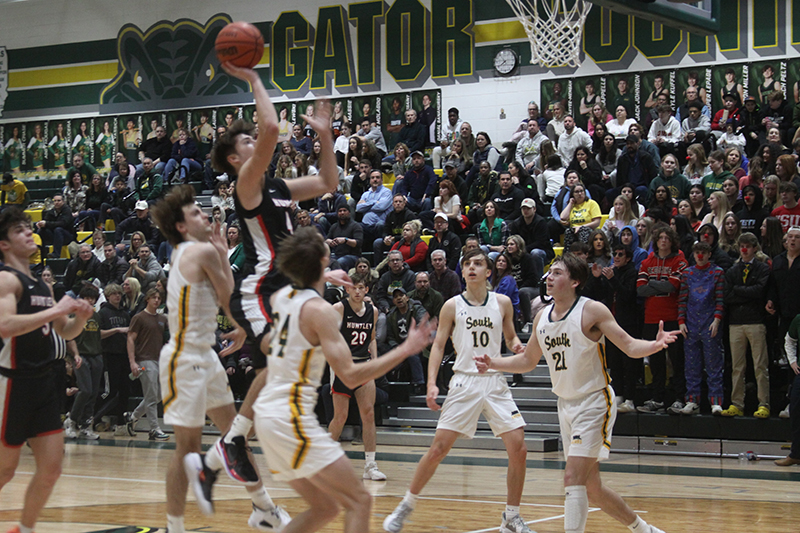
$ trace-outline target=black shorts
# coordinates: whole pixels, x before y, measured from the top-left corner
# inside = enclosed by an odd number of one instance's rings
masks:
[[[349,398],[353,397],[356,390],[357,390],[363,386],[363,384],[356,387],[352,389],[348,388],[335,374],[333,383],[331,387],[331,394],[338,394],[346,396]],[[364,359],[362,360],[354,360],[353,362],[357,364],[362,363],[369,361],[369,359]]]
[[[271,327],[271,315],[270,296],[279,289],[286,285],[284,278],[276,276],[258,276],[254,274],[245,277],[236,282],[230,302],[231,313],[236,322],[247,332],[248,341],[252,343],[251,361],[254,368],[259,369],[266,367],[266,357],[259,347],[264,336],[269,334]]]
[[[27,378],[10,378],[0,375],[0,440],[7,447],[20,447],[30,438],[43,436],[62,431],[61,415],[65,393],[65,369],[63,364],[56,366],[41,377]]]

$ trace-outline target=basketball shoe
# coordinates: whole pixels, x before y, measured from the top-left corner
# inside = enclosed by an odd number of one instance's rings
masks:
[[[205,464],[204,456],[198,453],[189,453],[184,456],[184,467],[188,481],[195,495],[200,511],[207,515],[214,515],[214,506],[212,496],[212,489],[218,475]]]
[[[377,463],[375,461],[371,461],[366,463],[364,468],[363,479],[371,480],[376,481],[384,481],[388,478],[385,474],[379,471]]]
[[[260,531],[273,532],[279,533],[291,521],[291,517],[284,509],[279,506],[275,506],[268,510],[262,510],[253,503],[253,511],[248,521],[249,526]]]
[[[242,483],[249,484],[257,483],[260,479],[247,454],[248,448],[245,442],[245,437],[239,436],[233,438],[231,443],[226,443],[224,437],[219,439],[215,445],[223,461],[226,472],[231,478]]]
[[[405,501],[401,501],[400,503],[390,515],[384,520],[383,525],[384,530],[390,533],[399,533],[402,529],[404,522],[413,511],[414,509],[408,505]]]
[[[537,533],[530,529],[519,514],[517,514],[508,519],[506,517],[506,513],[502,512],[502,520],[500,529],[500,533]]]

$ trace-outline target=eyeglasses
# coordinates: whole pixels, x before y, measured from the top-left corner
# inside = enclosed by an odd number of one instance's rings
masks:
[[[626,253],[623,251],[618,251],[620,252],[616,252],[612,255],[615,257],[622,257],[626,256]]]

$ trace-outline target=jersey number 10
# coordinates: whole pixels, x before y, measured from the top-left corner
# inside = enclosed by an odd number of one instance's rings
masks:
[[[483,347],[487,347],[489,343],[489,335],[487,331],[481,331],[480,333],[476,331],[472,331],[473,343],[473,348]]]

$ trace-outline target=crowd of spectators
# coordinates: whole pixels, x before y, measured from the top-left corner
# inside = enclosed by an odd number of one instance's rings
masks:
[[[655,338],[660,323],[683,333],[681,341],[645,360],[653,381],[644,390],[644,367],[608,343],[608,363],[616,389],[618,410],[692,415],[707,405],[714,415],[769,417],[777,410],[788,417],[787,386],[799,370],[794,350],[784,350],[784,338],[800,307],[800,261],[800,219],[798,158],[800,141],[792,139],[791,115],[779,90],[769,95],[763,111],[751,97],[742,102],[735,93],[724,94],[725,108],[713,111],[690,91],[676,111],[666,102],[657,103],[648,128],[629,117],[623,101],[609,114],[600,102],[586,132],[557,103],[542,116],[535,102],[508,140],[495,146],[486,132],[475,132],[455,108],[449,109],[440,140],[432,137],[412,109],[392,122],[389,144],[370,115],[352,124],[343,119],[336,123],[340,186],[314,201],[293,205],[295,225],[316,227],[331,248],[331,267],[364,273],[370,281],[370,299],[379,312],[377,339],[381,352],[403,341],[411,319],[437,314],[442,302],[463,288],[458,261],[464,251],[481,246],[493,260],[491,288],[512,298],[519,330],[527,331],[540,305],[540,280],[557,252],[584,256],[592,274],[582,293],[607,304],[625,330],[637,337]],[[154,138],[143,143],[139,161],[129,161],[120,153],[110,175],[102,177],[76,154],[64,188],[35,226],[43,244],[54,247],[49,257],[61,257],[61,248],[75,241],[77,228],[102,228],[108,218],[115,222],[114,242],[103,242],[102,231],[95,231],[93,245],[81,245],[67,267],[60,292],[76,298],[87,283],[120,290],[119,304],[99,292],[100,310],[112,305],[116,322],[100,320],[104,350],[125,358],[125,349],[111,346],[127,326],[115,311],[129,312],[129,319],[146,309],[144,294],[160,289],[162,304],[171,250],[150,218],[149,209],[170,187],[164,176],[172,171],[182,180],[195,175],[213,189],[213,216],[229,240],[231,266],[238,273],[243,257],[232,197],[236,178],[208,171],[187,131],[171,143],[160,125]],[[312,130],[296,124],[292,136],[277,146],[269,173],[287,179],[314,173],[319,147]],[[247,348],[223,361],[236,396],[242,396],[252,375]],[[420,391],[424,388],[426,356],[423,352],[393,371]],[[104,411],[121,417],[129,384],[120,364],[106,363],[116,376],[111,385],[118,403]],[[745,399],[746,381],[756,382],[757,401],[751,409]],[[11,175],[0,188],[25,198]],[[333,301],[343,296],[332,286],[325,296]],[[385,185],[384,173],[395,174],[390,188]],[[747,353],[753,358],[753,377],[748,373]],[[220,330],[230,325],[220,316]]]

